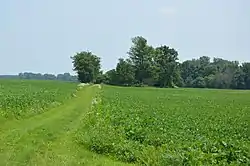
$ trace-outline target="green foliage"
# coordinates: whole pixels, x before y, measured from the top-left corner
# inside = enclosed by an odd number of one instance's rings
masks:
[[[173,48],[164,45],[155,48],[149,45],[147,39],[141,36],[132,37],[132,45],[128,52],[129,57],[126,60],[120,59],[115,69],[108,71],[103,82],[107,84],[116,85],[132,85],[138,87],[148,86],[165,87],[182,87],[205,88],[234,89],[250,89],[250,63],[243,63],[241,66],[238,61],[230,61],[219,58],[214,58],[211,62],[210,57],[204,56],[197,59],[187,60],[181,63],[178,62],[178,52]]]
[[[101,69],[100,62],[100,58],[88,51],[85,51],[78,53],[77,54],[70,58],[73,60],[74,71],[76,71],[78,75],[78,80],[83,83],[96,82],[97,78],[100,73],[100,67]]]
[[[132,45],[128,53],[129,57],[130,58],[135,69],[135,78],[138,82],[139,84],[143,84],[145,81],[145,79],[149,78],[151,74],[151,62],[154,55],[154,48],[150,46],[147,44],[147,40],[141,36],[137,36],[133,38],[132,39]]]
[[[79,131],[79,143],[83,144],[91,150],[98,153],[107,155],[114,158],[125,162],[138,163],[144,165],[246,165],[250,163],[250,144],[248,128],[250,115],[248,114],[250,91],[237,91],[229,90],[225,91],[213,90],[177,89],[132,88],[126,88],[105,86],[103,91],[97,97],[100,103],[93,107],[92,111],[87,114],[85,127]]]
[[[76,89],[76,83],[70,83],[55,81],[42,81],[8,80],[2,79],[0,82],[0,112],[1,112],[0,116],[7,118],[14,118],[12,117],[19,118],[25,116],[30,116],[38,114],[45,111],[50,107],[58,106],[68,99],[71,98]]]
[[[137,36],[132,39],[132,45],[128,52],[129,58],[125,60],[120,58],[115,70],[109,70],[105,76],[107,78],[105,83],[116,85],[125,85],[144,86],[148,85],[149,86],[174,87],[176,85],[182,85],[183,81],[180,76],[179,67],[177,62],[178,58],[178,52],[172,48],[166,47],[168,46],[163,46],[155,48],[147,44],[147,40],[141,36]]]
[[[181,65],[181,75],[186,87],[191,87],[198,88],[202,87],[213,88],[228,89],[232,88],[237,89],[250,89],[245,86],[246,80],[247,79],[245,76],[246,71],[244,72],[242,68],[237,61],[230,61],[219,58],[214,58],[212,62],[211,62],[209,57],[204,56],[197,59],[190,60],[184,61]]]
[[[52,74],[45,74],[37,73],[27,72],[23,72],[25,73],[20,73],[17,75],[0,75],[0,78],[11,79],[19,79],[36,80],[55,80],[66,81],[77,82],[77,76],[72,75],[69,73],[65,73],[56,75]]]
[[[116,67],[116,77],[118,84],[123,85],[132,85],[134,83],[135,79],[135,72],[130,60],[125,60],[121,58],[118,63]]]
[[[192,84],[193,86],[198,88],[202,88],[206,87],[206,83],[203,77],[197,77],[193,82]]]
[[[177,64],[178,56],[178,52],[175,50],[166,46],[162,46],[157,48],[156,47],[155,60],[156,64],[156,68],[158,68],[158,77],[159,85],[162,87],[174,87],[174,81],[178,79],[177,76],[178,76],[177,74],[179,69]]]
[[[103,83],[114,85],[118,84],[117,74],[115,69],[113,69],[108,71],[104,74],[104,78]]]
[[[248,89],[250,89],[250,63],[243,63],[242,66],[242,70],[244,74],[244,75],[243,78],[244,76],[245,87]]]

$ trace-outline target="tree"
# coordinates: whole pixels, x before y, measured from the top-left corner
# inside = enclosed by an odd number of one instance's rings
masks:
[[[75,79],[72,75],[71,77],[70,73],[65,73],[63,74],[58,74],[57,76],[57,80],[66,81],[77,81],[77,79]]]
[[[159,85],[162,87],[173,87],[175,86],[178,79],[177,77],[180,77],[178,71],[178,61],[177,63],[178,57],[178,53],[175,49],[171,48],[168,47],[164,45],[165,46],[157,47],[155,53],[156,54],[155,59],[158,70],[159,76]]]
[[[53,74],[47,74],[49,73],[44,74],[38,73],[25,72],[23,73],[19,73],[17,77],[17,78],[24,79],[41,80],[55,80],[66,81],[70,81],[77,82],[77,77],[72,75],[69,74],[71,73],[58,74],[57,76]]]
[[[215,76],[213,74],[209,74],[211,75],[204,77],[205,84],[207,88],[213,88],[214,86],[214,82]]]
[[[205,81],[203,77],[197,77],[193,82],[193,87],[201,88],[205,88],[206,86]]]
[[[244,80],[246,89],[250,89],[250,63],[243,63],[242,66],[242,70],[244,74]]]
[[[214,88],[222,88],[224,89],[233,88],[233,85],[236,83],[233,83],[236,72],[239,70],[239,62],[235,61],[230,61],[219,58],[214,58],[212,65],[213,65],[216,70],[216,73],[214,79]]]
[[[77,54],[70,58],[73,60],[73,66],[74,66],[73,70],[77,72],[78,78],[79,81],[84,83],[95,82],[100,72],[101,65],[100,64],[100,58],[90,52],[86,51],[85,51],[78,53]]]
[[[56,76],[52,74],[46,74],[48,73],[44,74],[45,81],[46,80],[56,80]]]
[[[100,84],[100,83],[104,83],[105,79],[103,72],[104,71],[100,71],[98,75],[97,76],[95,83]]]
[[[109,84],[112,85],[117,85],[118,84],[116,70],[114,69],[107,71],[104,75],[103,83]]]
[[[214,58],[212,63],[211,61],[210,63],[210,58],[205,56],[203,56],[198,59],[188,60],[182,63],[181,66],[181,75],[185,83],[185,86],[192,87],[196,87],[202,84],[197,84],[197,78],[199,78],[198,81],[202,83],[201,78],[204,78],[205,83],[205,87],[214,88],[231,88],[236,86],[234,82],[232,82],[236,80],[235,75],[239,68],[239,62],[235,61],[230,61],[219,58]]]
[[[131,39],[133,44],[128,53],[129,57],[130,58],[135,70],[135,79],[139,82],[137,83],[142,84],[144,83],[146,79],[150,78],[151,74],[151,64],[154,52],[154,51],[153,47],[152,47],[147,44],[147,40],[141,36],[138,36]]]
[[[199,70],[197,60],[193,59],[192,60],[188,60],[183,62],[180,66],[181,74],[181,76],[184,82],[184,85],[187,87],[192,87],[192,83],[199,75],[198,68]]]
[[[118,63],[116,67],[116,74],[117,80],[120,85],[132,85],[134,83],[135,75],[134,69],[132,63],[129,59],[125,60],[121,58],[120,58]]]
[[[244,63],[240,66],[238,61],[231,61],[220,58],[214,58],[211,62],[210,57],[202,56],[196,59],[187,60],[182,63],[178,63],[178,52],[173,48],[163,45],[159,46],[155,48],[149,45],[147,40],[141,36],[132,37],[132,45],[127,53],[129,55],[128,59],[119,58],[116,68],[108,71],[104,75],[100,70],[100,58],[90,52],[81,52],[72,57],[74,68],[78,75],[78,79],[82,82],[105,83],[115,85],[125,85],[140,86],[144,85],[148,86],[167,87],[175,87],[176,85],[180,87],[209,88],[222,88],[226,89],[230,88],[239,89],[250,89],[250,63]],[[43,76],[37,75],[33,75],[29,73],[19,75],[28,79],[35,77],[45,79],[56,79],[52,76],[50,77],[47,75]],[[64,75],[57,75],[57,80],[65,79],[67,80],[71,77],[68,74]]]
[[[235,74],[232,81],[231,87],[234,89],[246,89],[246,85],[245,78],[246,78],[245,74],[242,70],[241,67]]]
[[[200,57],[197,61],[198,75],[200,77],[202,77],[204,78],[210,75],[215,74],[216,70],[215,69],[211,64],[210,62],[210,58],[206,56],[204,56]]]

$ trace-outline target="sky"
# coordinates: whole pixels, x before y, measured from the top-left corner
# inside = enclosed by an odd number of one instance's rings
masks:
[[[142,36],[146,38],[149,45],[158,46],[164,44],[174,48],[178,51],[180,61],[204,56],[224,58],[230,60],[237,60],[241,62],[250,61],[250,0],[126,0],[122,1],[114,0],[26,0],[0,0],[0,74],[17,74],[25,71],[56,74],[61,73],[68,72],[72,73],[72,62],[70,58],[77,52],[84,51],[90,51],[100,57],[102,62],[102,69],[106,71],[115,67],[119,57],[126,58],[131,44],[131,38],[137,36]]]

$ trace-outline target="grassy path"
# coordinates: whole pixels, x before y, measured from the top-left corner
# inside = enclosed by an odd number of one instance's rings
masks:
[[[85,150],[84,147],[77,145],[75,138],[75,131],[79,128],[86,113],[91,107],[91,102],[97,91],[99,90],[97,86],[90,86],[79,91],[77,97],[71,100],[67,103],[37,116],[19,121],[8,121],[0,126],[0,165],[32,165],[32,166],[36,165],[40,166],[47,165],[59,166],[66,165],[126,165],[123,163],[119,163]]]

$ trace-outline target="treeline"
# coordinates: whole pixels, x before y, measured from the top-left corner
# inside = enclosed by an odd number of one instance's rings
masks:
[[[20,73],[17,75],[1,75],[0,78],[18,79],[23,79],[40,80],[57,80],[64,81],[77,82],[78,80],[77,76],[71,75],[69,74],[71,73],[57,74],[59,75],[47,74],[36,73],[28,72],[23,72],[25,73]]]
[[[236,89],[250,89],[250,63],[245,63],[241,64],[237,61],[231,61],[219,58],[214,58],[211,60],[208,56],[203,56],[197,59],[188,60],[181,63],[178,60],[178,52],[173,48],[163,45],[155,48],[149,45],[148,44],[146,39],[140,36],[132,38],[132,45],[128,52],[128,58],[126,59],[120,58],[115,69],[110,70],[105,73],[101,72],[100,58],[89,51],[85,51],[78,53],[72,57],[75,72],[77,72],[79,81],[84,82],[104,83],[106,84],[126,86],[145,86],[168,87],[181,87],[204,88]]]

